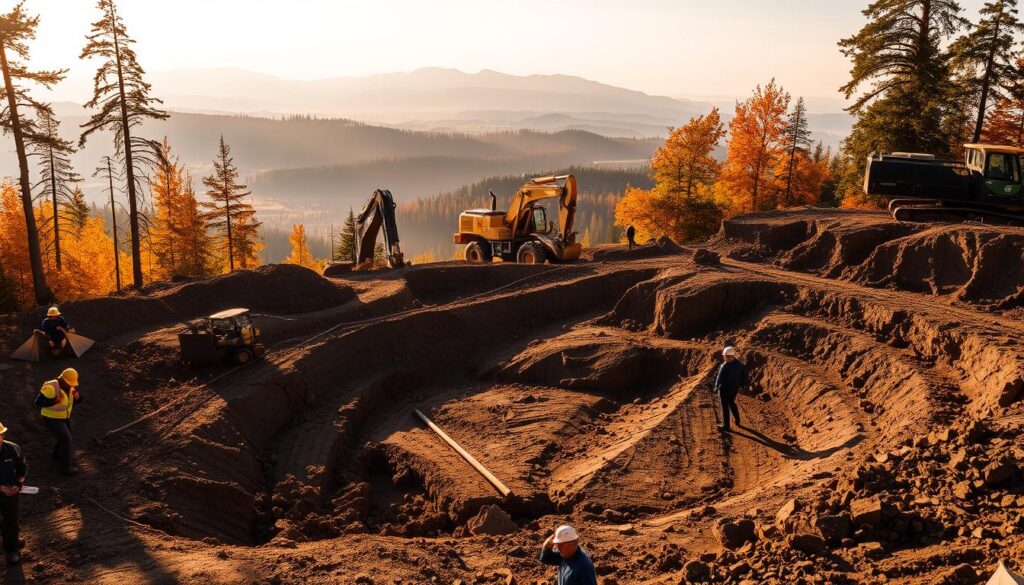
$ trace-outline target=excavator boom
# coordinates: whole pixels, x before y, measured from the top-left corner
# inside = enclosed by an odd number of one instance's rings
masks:
[[[383,226],[384,236],[385,253],[390,267],[396,268],[405,266],[403,254],[400,249],[399,236],[395,216],[396,205],[390,191],[385,189],[377,189],[358,216],[357,221],[355,238],[356,250],[356,264],[360,265],[373,260],[377,236]]]

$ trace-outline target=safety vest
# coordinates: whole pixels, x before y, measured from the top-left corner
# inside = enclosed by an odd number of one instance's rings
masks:
[[[66,419],[70,418],[73,407],[73,398],[69,393],[64,391],[57,380],[52,380],[45,383],[39,392],[45,397],[51,399],[59,393],[61,401],[51,406],[46,406],[41,408],[41,416],[54,419]]]

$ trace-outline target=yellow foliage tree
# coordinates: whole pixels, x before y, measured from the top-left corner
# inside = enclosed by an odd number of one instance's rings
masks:
[[[651,166],[656,185],[652,190],[629,188],[615,207],[616,224],[623,228],[632,225],[636,231],[636,241],[643,242],[666,234],[676,241],[688,241],[709,236],[717,230],[722,213],[712,197],[712,190],[722,165],[712,156],[725,132],[717,107],[709,113],[692,119],[685,125],[672,131],[664,144],[655,151]]]
[[[784,188],[779,182],[778,166],[783,158],[790,95],[772,79],[767,86],[757,86],[751,97],[736,106],[735,117],[730,123],[727,159],[715,190],[717,199],[732,213],[774,209],[777,205],[776,196]]]
[[[289,238],[292,248],[291,254],[285,261],[285,263],[294,264],[315,270],[322,270],[324,263],[315,259],[312,254],[309,248],[304,226],[303,224],[295,224]]]

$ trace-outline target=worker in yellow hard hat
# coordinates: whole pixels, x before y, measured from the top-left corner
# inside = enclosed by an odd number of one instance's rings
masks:
[[[55,356],[60,355],[63,351],[67,344],[67,337],[70,327],[65,317],[60,314],[59,307],[52,306],[48,309],[46,318],[42,321],[41,328],[46,335],[48,340],[51,353]]]
[[[35,405],[41,407],[41,414],[44,424],[56,440],[52,455],[59,463],[63,472],[68,475],[77,474],[77,468],[74,464],[71,427],[71,415],[75,404],[82,400],[78,390],[79,378],[77,371],[72,368],[66,368],[58,378],[44,383],[35,399]]]

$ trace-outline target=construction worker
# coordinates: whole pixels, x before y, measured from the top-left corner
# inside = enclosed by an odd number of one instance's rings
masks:
[[[557,528],[555,532],[544,541],[539,559],[542,564],[558,567],[557,576],[557,585],[597,585],[595,569],[591,559],[583,549],[578,545],[579,535],[572,526],[564,525]]]
[[[42,322],[41,329],[47,336],[51,353],[55,356],[61,355],[67,343],[67,334],[70,329],[69,325],[56,306],[52,306],[48,309],[46,318]]]
[[[626,234],[628,245],[628,249],[631,250],[635,247],[635,234],[636,233],[635,228],[631,225],[629,225],[626,230]]]
[[[52,456],[60,463],[62,472],[69,476],[78,472],[73,460],[71,425],[71,416],[73,408],[81,399],[78,389],[79,377],[76,369],[68,368],[63,371],[57,379],[45,382],[36,397],[36,406],[41,406],[41,414],[44,424],[56,440]]]
[[[735,400],[741,388],[749,388],[749,383],[745,366],[739,361],[735,348],[731,346],[726,346],[723,351],[724,361],[719,369],[715,384],[715,391],[719,394],[723,416],[723,424],[718,427],[721,431],[726,433],[730,432],[730,411],[734,416],[737,426],[741,426],[739,410]]]
[[[27,474],[27,463],[21,448],[13,442],[5,441],[6,427],[0,422],[0,537],[2,537],[6,560],[7,564],[16,564],[20,562],[21,558],[19,551],[23,544],[19,537],[20,491]]]

